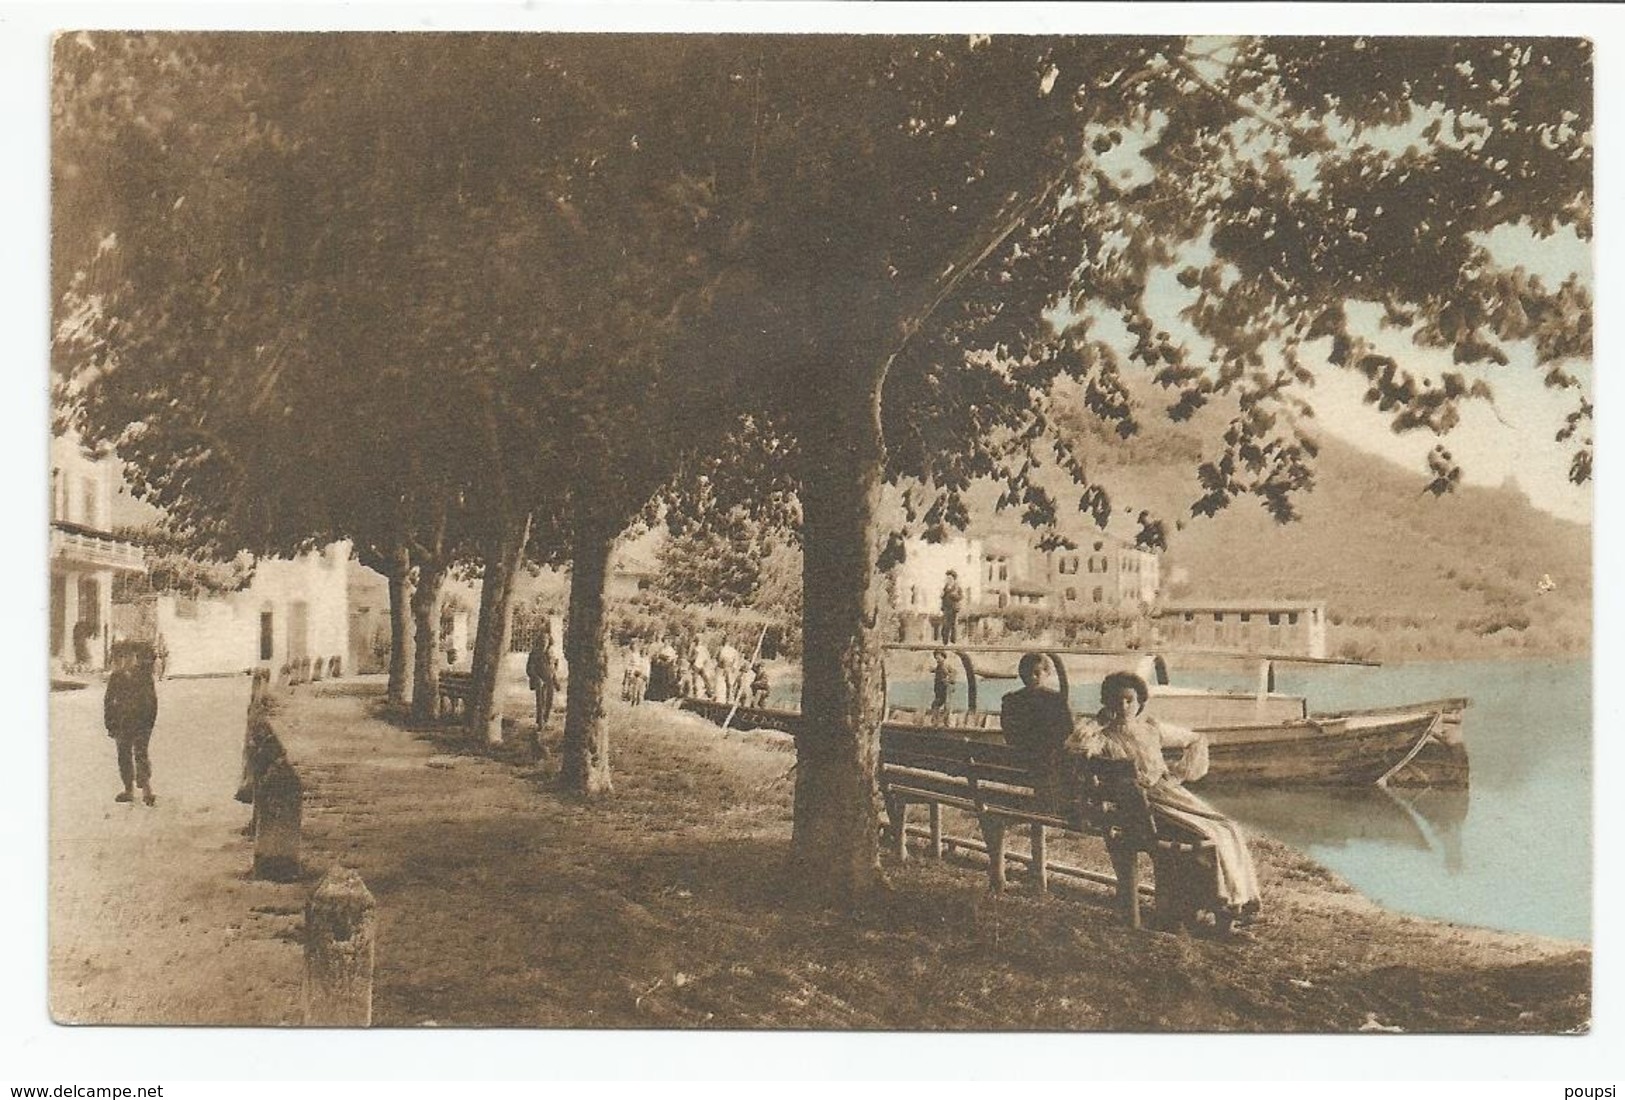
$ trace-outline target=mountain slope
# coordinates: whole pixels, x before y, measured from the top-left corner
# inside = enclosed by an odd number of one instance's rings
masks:
[[[1323,437],[1314,490],[1300,497],[1300,521],[1279,525],[1254,500],[1240,500],[1214,518],[1190,517],[1189,505],[1199,494],[1195,473],[1205,439],[1216,438],[1224,413],[1212,409],[1190,426],[1150,418],[1139,435],[1122,441],[1082,419],[1068,419],[1068,429],[1093,475],[1109,487],[1119,517],[1148,509],[1166,522],[1170,540],[1163,571],[1165,597],[1301,597],[1327,600],[1331,621],[1330,648],[1345,655],[1403,658],[1585,651],[1591,644],[1591,529],[1539,511],[1514,484],[1497,488],[1465,487],[1441,499],[1425,492],[1426,477],[1332,437]],[[1010,518],[990,515],[991,491],[973,526],[973,533],[1010,529]],[[1058,475],[1048,482],[1065,501],[1077,498]],[[1087,531],[1082,518],[1068,530]]]

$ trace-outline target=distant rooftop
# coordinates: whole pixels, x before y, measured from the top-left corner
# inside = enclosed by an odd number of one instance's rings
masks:
[[[1315,608],[1324,609],[1325,600],[1304,598],[1300,599],[1183,599],[1164,603],[1161,613],[1218,611],[1252,611],[1265,612],[1306,610]]]

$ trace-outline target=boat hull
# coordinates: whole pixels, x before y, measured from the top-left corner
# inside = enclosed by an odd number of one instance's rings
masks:
[[[1293,721],[1203,729],[1209,740],[1210,769],[1202,785],[1237,784],[1313,786],[1366,786],[1466,788],[1469,776],[1468,759],[1461,732],[1465,700],[1456,699],[1399,707],[1321,715]],[[984,713],[940,715],[894,707],[885,725],[889,727],[936,730],[946,736],[1000,739],[997,714]],[[799,712],[741,706],[734,710],[732,724],[738,728],[771,729],[794,734],[802,723]],[[721,725],[732,709],[726,704],[687,698],[681,707]]]

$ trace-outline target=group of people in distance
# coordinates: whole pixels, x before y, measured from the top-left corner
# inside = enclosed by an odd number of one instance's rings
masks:
[[[772,685],[763,662],[748,663],[728,640],[723,639],[713,654],[698,634],[675,643],[633,638],[623,650],[622,701],[631,705],[687,697],[765,707]],[[556,629],[550,621],[538,630],[526,664],[526,673],[536,701],[536,726],[544,729],[551,717],[562,680],[563,663]]]
[[[1251,923],[1259,911],[1260,895],[1257,873],[1243,833],[1234,821],[1185,788],[1184,782],[1198,780],[1209,770],[1206,735],[1156,720],[1143,713],[1150,691],[1144,679],[1128,671],[1109,674],[1101,684],[1101,708],[1095,715],[1075,720],[1066,701],[1052,683],[1054,674],[1048,656],[1030,652],[1022,657],[1018,670],[1023,687],[1005,695],[1000,709],[1004,741],[1029,755],[1036,770],[1055,781],[1045,797],[1065,798],[1069,761],[1079,757],[1100,757],[1133,761],[1136,777],[1151,809],[1159,836],[1212,845],[1163,856],[1157,874],[1177,876],[1194,918],[1204,911],[1212,915],[1215,928],[1229,930]],[[1111,852],[1121,878],[1125,861],[1135,858],[1133,851]],[[1170,764],[1163,750],[1179,750],[1178,760]],[[1174,884],[1158,882],[1159,891]]]
[[[675,643],[632,639],[625,652],[622,699],[635,706],[643,700],[660,701],[683,697],[754,706],[765,706],[772,686],[762,661],[748,662],[731,642],[724,638],[713,653],[699,634]]]

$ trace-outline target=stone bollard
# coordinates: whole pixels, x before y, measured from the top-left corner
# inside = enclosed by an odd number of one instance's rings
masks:
[[[253,877],[285,882],[295,880],[300,872],[300,839],[302,804],[302,789],[297,775],[286,759],[280,758],[270,763],[258,777],[254,792],[255,848],[253,866]]]
[[[335,866],[325,874],[306,905],[304,936],[305,969],[302,994],[305,1026],[366,1027],[372,1023],[372,996],[375,953],[375,901],[357,871]]]
[[[340,655],[334,655],[329,662],[328,675],[330,679],[342,678],[342,665]]]
[[[307,656],[300,661],[300,683],[307,683],[311,681],[311,672],[312,666],[311,659]]]
[[[324,665],[321,658],[317,657],[312,660],[311,669],[311,678],[312,682],[317,682],[323,680],[324,670]]]

